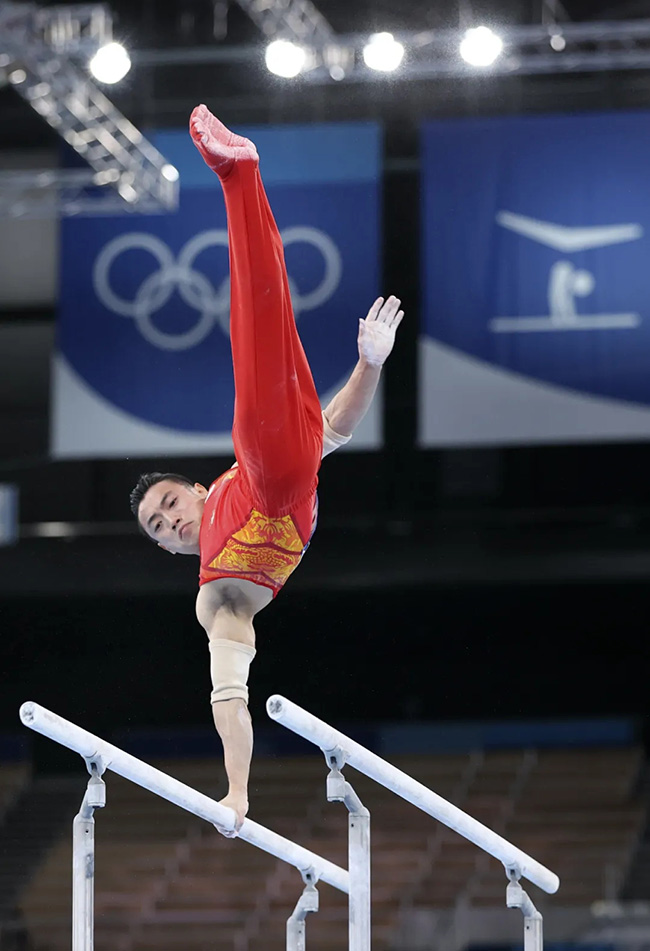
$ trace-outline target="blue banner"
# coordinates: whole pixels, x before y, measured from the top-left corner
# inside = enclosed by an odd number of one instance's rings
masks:
[[[647,355],[650,349],[650,183],[650,116],[649,112],[438,121],[423,128],[423,319],[421,344],[420,441],[424,446],[644,437],[650,436],[650,378]]]
[[[185,130],[160,133],[152,137],[154,144],[179,171],[181,184],[179,212],[160,216],[67,219],[62,223],[60,311],[54,394],[53,454],[60,457],[198,453],[229,450],[234,396],[229,335],[229,279],[225,206],[217,177],[207,169]],[[374,123],[253,129],[237,129],[257,142],[262,174],[284,244],[296,319],[320,395],[324,401],[345,381],[356,361],[357,322],[377,296],[379,281],[379,220],[380,128]],[[378,444],[378,418],[376,412],[353,445],[372,448]]]

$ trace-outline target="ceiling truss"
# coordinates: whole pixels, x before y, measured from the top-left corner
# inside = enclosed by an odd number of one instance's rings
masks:
[[[87,163],[84,168],[0,173],[0,214],[16,217],[61,214],[145,212],[150,213],[176,208],[178,187],[173,170],[164,157],[112,103],[73,60],[74,56],[89,55],[112,38],[111,18],[107,7],[101,4],[42,8],[30,3],[0,2],[0,67],[17,92]]]
[[[0,172],[0,215],[14,215],[153,212],[176,208],[179,186],[165,158],[89,79],[79,61],[113,38],[110,8],[104,3],[46,7],[0,0],[0,80],[11,83],[19,94],[86,162],[83,168]],[[361,55],[369,34],[338,35],[310,0],[236,0],[267,38],[282,37],[309,47],[311,68],[294,82],[316,85],[337,82],[403,82],[450,77],[479,77],[635,70],[650,69],[650,20],[574,23],[566,20],[560,3],[547,0],[544,22],[527,26],[508,26],[499,31],[504,43],[504,51],[492,66],[478,69],[465,64],[458,53],[463,31],[448,30],[395,33],[406,49],[404,61],[395,73],[385,74],[368,69]],[[132,51],[133,61],[141,67],[206,63],[248,62],[261,56],[259,45],[238,46],[216,43],[212,46]]]
[[[396,32],[395,36],[406,48],[405,60],[396,72],[385,74],[369,69],[363,61],[363,49],[369,38],[368,34],[328,34],[326,38],[314,37],[309,43],[311,68],[297,79],[285,81],[318,84],[336,82],[377,82],[477,76],[552,74],[650,69],[650,20],[575,23],[547,18],[545,23],[495,28],[503,39],[504,52],[491,67],[473,68],[462,60],[459,49],[464,30],[408,31]],[[144,49],[133,53],[134,61],[143,66],[157,66],[205,63],[248,63],[260,57],[260,48],[255,45],[232,46],[215,45],[210,47],[161,50]],[[555,49],[558,36],[563,49]]]
[[[319,45],[329,42],[334,35],[333,29],[325,18],[310,0],[235,0],[267,38],[281,38],[308,45]]]

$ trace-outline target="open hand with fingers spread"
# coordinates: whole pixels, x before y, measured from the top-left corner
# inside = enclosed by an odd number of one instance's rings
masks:
[[[370,309],[365,319],[360,319],[359,324],[358,345],[360,359],[372,366],[381,367],[393,349],[396,331],[405,313],[400,308],[402,301],[391,295],[386,301],[381,297],[376,300]]]

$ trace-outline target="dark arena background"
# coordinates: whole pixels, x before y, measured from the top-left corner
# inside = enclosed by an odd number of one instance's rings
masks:
[[[358,323],[378,295],[400,297],[405,314],[371,409],[350,442],[325,460],[320,473],[318,527],[305,558],[273,604],[256,617],[257,654],[248,681],[255,738],[248,817],[347,869],[346,809],[325,799],[326,764],[318,749],[267,718],[266,699],[280,693],[413,776],[560,875],[555,896],[521,881],[543,917],[548,948],[637,951],[650,948],[649,650],[650,606],[650,0],[403,0],[112,0],[107,4],[0,3],[0,951],[62,951],[72,943],[72,829],[89,778],[83,758],[20,724],[19,706],[31,700],[218,800],[227,792],[221,744],[212,722],[207,637],[195,617],[198,559],[171,557],[141,536],[128,496],[141,472],[179,472],[208,487],[232,462],[233,385],[228,332],[228,265],[224,201],[186,134],[190,112],[200,102],[259,146],[261,170],[284,242],[296,320],[324,406],[356,366]],[[108,770],[106,808],[96,810],[94,947],[101,951],[301,951],[284,930],[304,883],[292,866],[216,831],[212,825]],[[522,947],[523,916],[504,907],[507,881],[500,861],[350,767],[345,774],[372,815],[372,951],[495,951]],[[307,949],[370,951],[349,928],[346,896],[322,882],[319,912],[306,920]],[[123,78],[103,74],[93,56],[110,41],[122,43]],[[92,939],[77,928],[72,951],[92,951]],[[525,951],[541,951],[527,931]]]

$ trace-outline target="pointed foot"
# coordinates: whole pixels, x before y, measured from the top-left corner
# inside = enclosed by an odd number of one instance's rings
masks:
[[[236,162],[255,162],[259,160],[256,148],[251,141],[230,131],[220,120],[211,113],[205,105],[201,104],[194,109],[190,118],[190,133],[194,143],[208,166],[222,178],[228,175]]]

